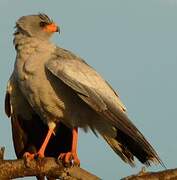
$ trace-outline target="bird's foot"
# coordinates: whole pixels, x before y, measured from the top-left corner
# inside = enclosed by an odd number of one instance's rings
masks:
[[[25,152],[23,156],[24,160],[24,163],[26,167],[30,167],[31,165],[32,160],[34,160],[35,156],[36,155],[28,152]]]
[[[25,152],[23,156],[25,165],[27,167],[31,167],[31,165],[34,159],[43,158],[44,156],[44,154],[40,154],[39,152],[37,153],[33,153]]]
[[[40,152],[34,153],[25,152],[23,156],[25,159],[31,160],[39,158],[44,158],[44,153],[43,153],[39,151]]]
[[[35,158],[35,154],[27,152],[25,152],[23,156],[25,159],[32,160]]]
[[[62,161],[65,165],[69,165],[68,164],[72,166],[74,165],[79,166],[80,166],[80,161],[76,152],[68,152],[66,153],[61,153],[58,158],[58,159],[62,160]]]

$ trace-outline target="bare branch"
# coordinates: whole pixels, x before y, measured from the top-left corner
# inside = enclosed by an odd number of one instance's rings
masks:
[[[8,180],[17,178],[21,177],[34,176],[39,176],[37,177],[45,176],[55,178],[59,178],[62,180],[99,180],[100,178],[83,169],[79,167],[73,166],[75,167],[64,167],[62,163],[56,159],[47,157],[45,158],[34,160],[21,159],[19,160],[4,160],[4,148],[0,148],[0,180]],[[177,179],[177,167],[176,169],[172,169],[156,172],[146,172],[143,170],[138,173],[139,174],[129,176],[122,179],[123,180],[155,180],[166,179],[173,180]]]
[[[162,171],[156,172],[141,172],[135,175],[132,175],[124,178],[121,180],[162,180],[160,179],[169,180],[176,180],[177,178],[177,168],[175,169],[170,169]]]
[[[62,180],[66,179],[71,180],[86,180],[84,179],[91,180],[98,180],[101,179],[83,169],[79,167],[73,166],[75,167],[67,167],[69,168],[64,167],[62,163],[53,158],[45,158],[34,160],[26,161],[25,159],[15,160],[2,160],[3,159],[3,155],[4,149],[1,148],[0,153],[1,161],[0,159],[0,178],[1,180],[8,179],[12,179],[21,177],[34,176],[38,176],[45,175],[49,177],[58,178]]]

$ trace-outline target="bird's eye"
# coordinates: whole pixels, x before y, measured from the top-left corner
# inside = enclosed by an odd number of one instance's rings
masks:
[[[41,26],[39,27],[44,27],[48,24],[46,22],[42,21],[41,21],[39,25]]]

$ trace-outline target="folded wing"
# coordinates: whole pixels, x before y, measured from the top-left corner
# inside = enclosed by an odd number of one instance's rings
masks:
[[[150,144],[149,144],[141,133],[133,124],[128,118],[125,112],[126,111],[125,107],[121,101],[119,97],[105,80],[91,67],[80,58],[68,51],[58,47],[46,64],[46,69],[50,71],[53,75],[57,77],[76,92],[78,96],[86,103],[96,112],[102,117],[102,121],[109,123],[111,127],[115,129],[117,133],[117,137],[110,137],[102,135],[105,139],[110,145],[115,152],[120,155],[120,151],[125,152],[128,157],[130,165],[132,162],[132,156],[135,155],[140,161],[149,165],[150,161],[161,162],[158,156],[155,151]],[[142,151],[136,150],[136,147],[142,149]],[[142,153],[146,157],[140,157]]]

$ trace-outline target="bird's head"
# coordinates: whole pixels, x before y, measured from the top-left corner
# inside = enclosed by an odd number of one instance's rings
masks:
[[[37,15],[32,15],[24,16],[18,19],[16,23],[16,30],[15,35],[21,33],[28,36],[37,38],[42,39],[48,39],[56,32],[60,32],[60,30],[58,26],[45,14],[39,14]]]

